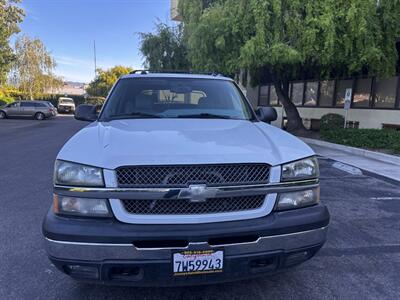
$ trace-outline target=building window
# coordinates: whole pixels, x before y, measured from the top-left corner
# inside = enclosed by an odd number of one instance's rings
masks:
[[[274,106],[278,105],[279,103],[278,99],[278,95],[276,93],[275,88],[272,84],[269,89],[269,105]]]
[[[334,87],[334,81],[321,81],[320,84],[320,91],[319,106],[324,107],[332,107],[333,103]]]
[[[392,77],[392,78],[384,79],[376,79],[375,84],[375,102],[374,107],[379,108],[394,108],[396,99],[396,93],[398,77]]]
[[[293,103],[297,106],[301,106],[303,102],[304,83],[305,82],[300,82],[296,83],[292,83],[292,88],[291,99]]]
[[[318,91],[318,82],[307,82],[306,84],[305,97],[305,101],[304,105],[307,106],[315,106],[317,105]]]
[[[362,107],[361,108],[365,107],[366,108],[370,107],[371,95],[371,89],[372,81],[371,77],[366,79],[357,79],[356,84],[355,90],[353,92],[353,107],[358,108]]]
[[[267,85],[265,86],[260,86],[259,102],[259,106],[269,106],[269,100],[268,102],[269,96],[268,98],[269,92],[269,86]]]
[[[353,80],[339,80],[337,84],[336,103],[336,107],[344,107],[346,89],[351,88],[352,88],[353,84]]]

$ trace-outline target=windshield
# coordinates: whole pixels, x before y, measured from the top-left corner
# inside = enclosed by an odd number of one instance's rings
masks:
[[[226,80],[198,79],[188,78],[126,78],[119,81],[113,90],[104,108],[100,117],[100,121],[107,121],[115,119],[136,118],[216,118],[249,120],[253,118],[253,114],[249,106],[233,82]]]
[[[73,99],[60,99],[59,102],[62,103],[69,103],[73,104],[74,103]]]

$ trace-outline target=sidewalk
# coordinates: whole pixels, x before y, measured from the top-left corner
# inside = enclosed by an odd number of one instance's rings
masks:
[[[334,144],[318,140],[306,138],[301,139],[308,144],[317,154],[349,165],[389,178],[400,182],[400,157],[390,155],[382,154],[346,146]]]

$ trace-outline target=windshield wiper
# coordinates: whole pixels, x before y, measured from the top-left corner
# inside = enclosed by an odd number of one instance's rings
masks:
[[[230,116],[214,114],[206,113],[200,113],[198,114],[192,114],[182,115],[178,115],[177,118],[209,118],[214,119],[212,118],[219,119],[235,119],[234,117],[230,117]]]
[[[162,117],[156,114],[147,113],[141,112],[132,112],[128,114],[119,115],[115,115],[111,116],[110,117],[111,120],[118,119],[122,119],[139,118],[162,118]]]

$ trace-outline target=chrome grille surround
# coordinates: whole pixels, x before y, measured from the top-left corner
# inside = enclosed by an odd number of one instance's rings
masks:
[[[116,175],[119,188],[120,187],[186,187],[191,184],[195,184],[200,183],[209,186],[220,186],[266,184],[268,181],[270,166],[266,164],[248,163],[250,164],[221,164],[199,165],[170,165],[148,166],[127,166],[116,168]]]
[[[151,200],[139,200],[123,199],[121,201],[125,209],[129,213],[139,215],[147,215],[151,214],[158,215],[188,215],[193,214],[197,215],[202,214],[225,213],[252,210],[260,208],[264,204],[265,195],[259,195],[245,196],[223,197],[206,199],[206,201],[200,202],[193,202],[188,199],[173,199]]]

